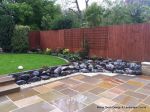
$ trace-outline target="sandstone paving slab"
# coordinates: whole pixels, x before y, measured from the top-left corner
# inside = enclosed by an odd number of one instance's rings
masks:
[[[105,89],[100,87],[96,87],[96,88],[90,90],[89,92],[93,93],[93,94],[97,95],[104,92],[105,91],[107,90]]]
[[[118,87],[122,89],[127,91],[128,90],[136,90],[140,88],[137,86],[136,86],[129,84],[125,83],[118,86]]]
[[[113,88],[109,90],[107,91],[109,91],[116,94],[121,94],[125,92],[127,90],[125,89],[120,87],[116,87],[114,88]]]
[[[86,83],[93,84],[91,85],[97,84],[101,81],[97,79],[92,77],[85,77],[81,79],[80,80]]]
[[[10,100],[5,96],[1,96],[0,99],[0,103],[4,102],[5,101]]]
[[[145,85],[149,84],[150,82],[150,80],[139,78],[135,78],[130,80],[133,81],[139,82]]]
[[[61,110],[57,108],[58,109],[55,109],[49,112],[63,112]]]
[[[113,77],[120,79],[125,82],[131,79],[133,79],[137,77],[135,76],[132,77],[128,76],[122,75],[118,75]]]
[[[44,86],[50,89],[54,89],[53,88],[63,84],[62,82],[58,81],[54,82],[48,84],[45,84]]]
[[[100,97],[94,94],[87,92],[83,93],[82,93],[75,96],[72,98],[78,102],[80,102],[84,104],[88,105],[92,103],[96,100],[100,98]]]
[[[142,75],[137,78],[139,78],[147,80],[150,80],[150,77],[145,75]]]
[[[145,104],[150,105],[150,96],[143,101]]]
[[[43,86],[38,86],[33,88],[33,89],[41,94],[46,93],[51,91],[52,90],[47,87],[42,85]]]
[[[119,85],[123,83],[125,83],[121,80],[116,78],[112,78],[111,77],[103,79],[103,81],[106,81],[115,85]]]
[[[94,102],[96,105],[101,106],[112,106],[116,104],[116,102],[115,102],[110,99],[103,97],[99,99]]]
[[[83,103],[79,102],[72,97],[63,97],[65,98],[60,98],[51,102],[51,103],[61,110],[61,111],[66,112],[73,112],[81,109],[85,107],[85,105]]]
[[[78,111],[75,112],[101,112],[105,110],[102,108],[98,108],[98,105],[94,104],[91,104],[86,107]]]
[[[54,100],[56,100],[65,96],[65,95],[59,92],[55,91],[51,91],[51,92],[46,93],[38,95],[38,96],[48,102],[50,102]]]
[[[81,75],[77,75],[79,76],[74,76],[69,79],[71,79],[80,80],[88,76]]]
[[[144,99],[148,96],[146,95],[132,91],[128,91],[124,93],[124,94],[135,97],[136,98],[143,100]]]
[[[3,112],[8,112],[18,108],[13,102],[9,101],[5,101],[5,102],[0,103],[0,111]]]
[[[39,94],[38,92],[30,88],[28,89],[24,89],[18,92],[14,93],[8,95],[9,98],[14,101],[21,100],[21,99],[33,96]]]
[[[126,107],[122,105],[117,103],[118,104],[113,105],[115,106],[106,107],[107,109],[103,112],[129,112],[133,109],[127,108]]]
[[[19,107],[23,107],[37,103],[43,101],[40,97],[36,96],[30,96],[32,97],[25,98],[14,102],[16,106],[17,105]]]
[[[139,104],[137,108],[131,110],[130,112],[150,112],[150,106],[145,104],[141,104],[143,103]]]
[[[69,88],[70,87],[66,84],[61,84],[63,85],[59,85],[55,87],[53,87],[54,90],[61,91],[61,90]]]
[[[140,103],[138,102],[141,102],[141,100],[133,97],[122,94],[117,97],[112,100],[120,104],[127,106],[136,106]]]
[[[40,103],[36,103],[22,108],[17,109],[11,112],[49,112],[55,109],[55,107],[45,102],[38,102]]]
[[[142,89],[139,89],[135,92],[147,95],[150,95],[150,90],[148,89],[140,88]]]
[[[106,91],[98,95],[106,98],[112,99],[118,96],[119,96],[119,94],[108,91]]]
[[[110,77],[105,75],[100,74],[98,75],[92,77],[99,80],[100,80],[100,81],[105,79]]]
[[[69,78],[65,79],[64,79],[60,81],[66,84],[71,87],[73,87],[78,85],[82,83],[81,81],[75,80]]]
[[[114,86],[114,84],[107,81],[104,81],[100,83],[96,86],[106,89],[110,89],[116,86],[115,84]]]
[[[150,84],[146,85],[142,88],[145,89],[150,90]]]
[[[127,83],[127,84],[138,87],[144,86],[144,83],[142,82],[131,80],[130,79]]]
[[[60,92],[71,97],[77,95],[79,93],[69,88],[66,89],[64,89],[61,91]]]
[[[85,83],[83,83],[77,86],[71,88],[79,92],[85,92],[90,90],[95,87],[95,86]]]

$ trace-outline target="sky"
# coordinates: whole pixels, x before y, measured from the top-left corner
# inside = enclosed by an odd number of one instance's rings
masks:
[[[78,0],[79,4],[81,10],[85,9],[85,0]],[[90,5],[92,2],[96,2],[99,3],[103,1],[104,0],[90,0],[89,3]],[[61,4],[65,2],[63,1],[68,1],[66,0],[57,0],[57,3]]]

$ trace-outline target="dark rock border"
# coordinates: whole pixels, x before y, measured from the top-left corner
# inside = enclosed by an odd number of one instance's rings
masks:
[[[51,78],[58,77],[60,77],[68,75],[75,73],[81,72],[84,73],[95,73],[100,72],[115,73],[133,75],[141,75],[141,63],[139,62],[131,62],[122,60],[102,59],[85,59],[75,62],[70,62],[69,64],[65,65],[50,67],[42,68],[38,70],[32,70],[19,73],[11,74],[15,79],[16,83],[19,85],[28,84],[42,80],[47,80]]]

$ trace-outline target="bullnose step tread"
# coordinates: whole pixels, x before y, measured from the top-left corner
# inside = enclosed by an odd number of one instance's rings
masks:
[[[7,77],[1,77],[0,80],[0,86],[1,86],[13,83],[15,82],[15,79],[10,76],[5,76]]]
[[[0,96],[5,95],[11,93],[20,91],[20,87],[16,84],[15,83],[11,84],[3,86],[0,87]]]

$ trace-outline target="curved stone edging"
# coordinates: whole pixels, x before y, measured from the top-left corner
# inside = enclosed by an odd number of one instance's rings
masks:
[[[69,63],[69,59],[68,61],[67,59],[57,56],[54,57],[58,57],[58,58],[63,60],[68,63]]]

